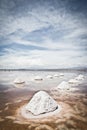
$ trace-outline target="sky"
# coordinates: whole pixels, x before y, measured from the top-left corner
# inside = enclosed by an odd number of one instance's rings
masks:
[[[81,67],[87,67],[87,0],[0,0],[0,69],[7,68],[27,68],[25,69],[34,68],[60,68]]]

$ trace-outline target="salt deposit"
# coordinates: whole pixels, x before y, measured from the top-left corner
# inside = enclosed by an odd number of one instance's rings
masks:
[[[56,101],[49,95],[47,95],[49,94],[44,91],[40,91],[36,93],[30,101],[25,107],[25,109],[27,113],[30,112],[34,115],[39,115],[45,113],[51,112],[56,110],[58,107],[58,105]]]
[[[52,75],[48,75],[47,78],[52,79],[54,77]]]
[[[70,85],[68,82],[64,81],[62,81],[57,87],[56,89],[67,90],[69,90],[71,86]]]
[[[67,82],[70,84],[78,84],[79,82],[75,79],[71,79]]]
[[[56,74],[55,73],[54,77],[58,77],[60,75]]]
[[[24,80],[20,78],[16,78],[14,81],[15,84],[21,84],[26,82]]]
[[[84,76],[80,74],[81,75],[79,75],[75,78],[73,79],[71,79],[67,82],[70,84],[80,84],[83,79],[84,81]]]
[[[43,78],[39,76],[37,76],[33,79],[38,80],[43,80]]]
[[[84,80],[84,76],[81,74],[79,75],[74,79],[79,80]]]
[[[61,76],[64,76],[64,74],[62,73],[58,74]]]

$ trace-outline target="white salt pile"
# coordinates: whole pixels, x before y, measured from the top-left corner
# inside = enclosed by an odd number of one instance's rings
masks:
[[[83,79],[84,81],[84,76],[80,74],[81,75],[79,75],[73,79],[71,79],[67,82],[70,84],[76,84],[74,85],[80,84]]]
[[[58,108],[58,105],[56,101],[49,95],[47,95],[49,94],[44,91],[40,91],[36,93],[30,101],[25,107],[25,109],[27,113],[30,112],[34,115],[36,116],[42,114],[54,111]]]
[[[63,81],[56,87],[56,91],[58,89],[65,90],[69,90],[71,86],[70,85],[68,82],[64,81]]]
[[[47,78],[52,79],[54,77],[52,75],[48,75]]]
[[[79,83],[78,80],[74,79],[71,79],[67,82],[70,84],[78,84]]]
[[[35,80],[39,80],[37,81],[43,80],[43,78],[39,76],[37,76],[33,79]]]
[[[62,73],[60,73],[59,76],[64,76],[64,74]]]
[[[81,81],[82,80],[84,80],[84,76],[81,74],[79,75],[74,79]]]
[[[59,75],[57,74],[55,74],[54,77],[59,77]]]
[[[26,82],[24,80],[20,78],[16,78],[14,81],[15,84],[21,84]]]

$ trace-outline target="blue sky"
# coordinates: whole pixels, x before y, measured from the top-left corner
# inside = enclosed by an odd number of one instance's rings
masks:
[[[0,0],[0,68],[57,68],[74,67],[87,66],[87,12],[87,0]]]

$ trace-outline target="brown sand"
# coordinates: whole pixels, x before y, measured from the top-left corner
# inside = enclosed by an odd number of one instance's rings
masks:
[[[75,92],[74,93],[70,92],[62,93],[62,94],[59,92],[55,92],[55,94],[51,93],[50,93],[52,97],[56,100],[61,107],[62,108],[60,112],[56,113],[56,115],[54,114],[49,115],[45,115],[45,117],[39,118],[28,118],[30,119],[25,118],[20,114],[19,113],[20,108],[23,108],[24,105],[29,102],[30,99],[34,93],[34,92],[30,94],[29,91],[28,93],[30,95],[29,98],[25,98],[29,96],[26,93],[26,96],[23,97],[21,93],[21,96],[17,94],[17,98],[12,98],[15,100],[11,101],[7,101],[5,97],[5,102],[3,98],[2,101],[2,105],[0,109],[1,111],[0,115],[1,113],[0,120],[1,118],[0,125],[0,130],[10,130],[8,129],[15,130],[51,130],[87,130],[87,94],[83,93]],[[4,110],[7,106],[9,108],[5,110]],[[12,95],[12,96],[16,97],[13,95]]]

